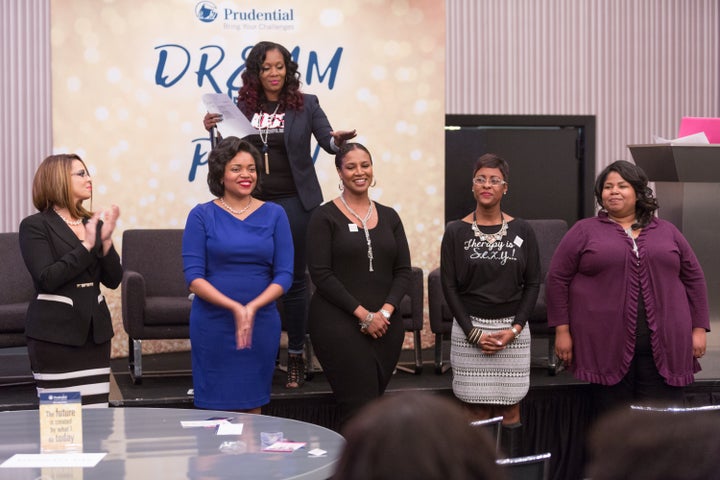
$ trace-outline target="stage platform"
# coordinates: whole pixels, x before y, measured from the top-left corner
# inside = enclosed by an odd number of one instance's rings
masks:
[[[524,428],[522,447],[524,454],[551,452],[551,478],[560,480],[584,478],[585,451],[584,438],[594,419],[592,401],[587,384],[577,381],[565,370],[552,377],[542,362],[534,361],[531,376],[531,389],[522,404],[522,417]],[[193,408],[189,352],[169,353],[143,356],[143,368],[146,373],[141,384],[134,385],[130,379],[126,358],[112,359],[110,404],[114,407],[158,407]],[[284,389],[285,373],[277,369],[274,376],[271,403],[263,408],[263,414],[298,419],[337,430],[334,400],[329,385],[322,372],[316,372],[303,388],[295,390]],[[37,409],[37,401],[25,349],[0,349],[0,410]],[[427,391],[451,397],[452,372],[448,371],[441,375],[435,373],[432,348],[423,351],[424,365],[423,372],[417,375],[398,370],[389,384],[387,394],[405,391]],[[720,404],[720,348],[711,346],[702,361],[703,371],[696,376],[696,382],[686,390],[686,406]],[[411,363],[412,352],[404,349],[401,361]]]

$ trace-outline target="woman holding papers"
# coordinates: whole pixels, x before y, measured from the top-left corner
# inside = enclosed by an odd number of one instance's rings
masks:
[[[115,205],[104,211],[91,212],[82,205],[87,200],[92,200],[92,179],[84,162],[75,153],[48,156],[38,168],[33,181],[32,193],[33,203],[39,212],[24,219],[19,226],[19,238],[22,255],[35,285],[38,297],[30,303],[26,317],[27,349],[38,392],[81,392],[83,406],[108,407],[111,341],[113,330],[109,309],[100,290],[100,284],[113,289],[120,285],[123,272],[112,238],[119,212]]]
[[[333,131],[317,97],[300,91],[298,66],[284,46],[272,42],[258,42],[249,53],[242,76],[243,85],[238,92],[238,107],[258,132],[246,138],[262,152],[262,164],[259,172],[263,187],[258,199],[275,202],[283,207],[290,221],[295,257],[293,285],[283,298],[283,308],[289,343],[288,370],[286,388],[298,388],[305,382],[305,363],[303,357],[307,321],[306,240],[307,223],[314,208],[322,202],[322,194],[311,154],[311,136],[328,153],[334,154],[343,143],[356,135],[355,131]],[[204,126],[209,131],[222,120],[222,115],[209,113],[204,116]]]

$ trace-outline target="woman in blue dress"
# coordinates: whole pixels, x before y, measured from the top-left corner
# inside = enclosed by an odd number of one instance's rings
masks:
[[[195,407],[260,413],[261,407],[269,402],[273,372],[279,346],[281,323],[275,301],[291,286],[293,274],[293,245],[288,219],[283,209],[274,203],[264,202],[252,196],[258,187],[258,173],[261,163],[260,153],[251,144],[235,137],[227,137],[209,155],[208,183],[210,191],[217,199],[197,206],[189,213],[183,239],[184,272],[190,291],[195,294],[190,319],[194,397]]]

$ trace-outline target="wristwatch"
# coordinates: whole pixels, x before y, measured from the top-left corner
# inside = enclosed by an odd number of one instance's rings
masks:
[[[384,318],[388,320],[390,319],[391,315],[391,314],[388,310],[384,309],[380,309],[380,311],[379,311]]]

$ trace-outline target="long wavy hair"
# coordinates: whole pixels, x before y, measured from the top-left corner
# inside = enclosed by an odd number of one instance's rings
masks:
[[[267,102],[267,98],[261,84],[260,78],[261,68],[268,51],[275,50],[279,51],[283,57],[286,70],[285,80],[278,101],[280,111],[295,110],[303,110],[303,98],[300,88],[300,74],[298,70],[298,64],[293,60],[289,51],[283,46],[273,42],[263,41],[258,43],[252,48],[247,57],[244,70],[241,76],[243,84],[238,93],[238,107],[249,119],[255,113],[259,111],[263,103]]]
[[[644,171],[636,165],[624,160],[619,160],[607,166],[598,176],[595,183],[594,190],[596,200],[601,209],[605,210],[602,201],[602,197],[603,187],[608,175],[612,172],[616,172],[627,182],[631,185],[635,192],[636,196],[635,212],[636,218],[636,222],[630,227],[634,230],[642,228],[648,225],[651,221],[655,212],[659,207],[658,201],[654,196],[653,190],[648,185],[648,178]]]
[[[49,156],[42,161],[35,174],[32,186],[33,205],[41,212],[48,211],[54,207],[67,208],[72,217],[82,219],[88,219],[92,217],[92,211],[83,207],[82,200],[73,203],[71,182],[72,166],[73,161],[77,160],[81,162],[86,172],[89,170],[82,159],[76,154],[60,154]],[[92,191],[91,193],[91,209],[92,207]]]

